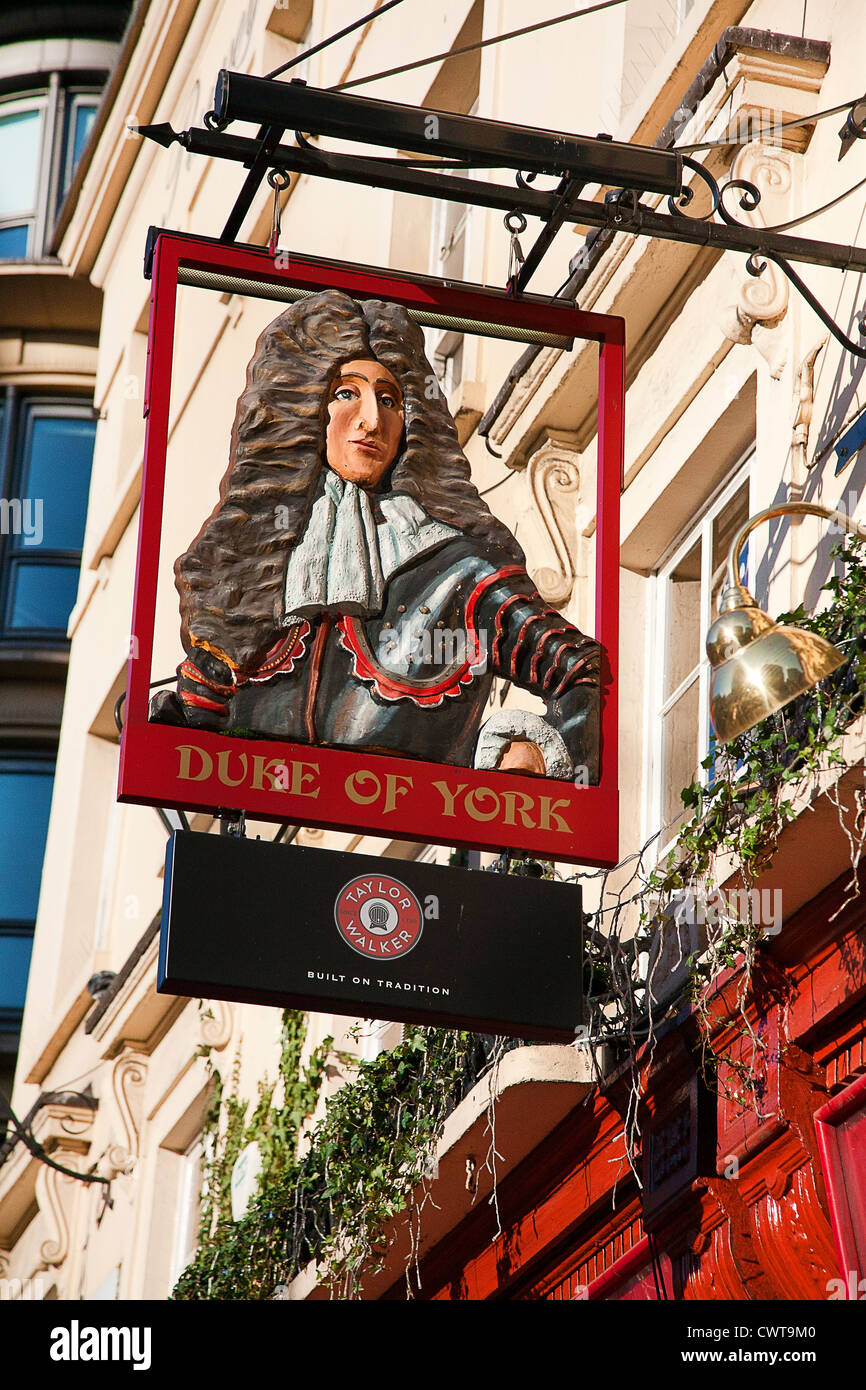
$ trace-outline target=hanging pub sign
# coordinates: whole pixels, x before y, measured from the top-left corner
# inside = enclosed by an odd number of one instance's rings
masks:
[[[579,885],[224,836],[175,832],[168,849],[158,976],[159,992],[230,1000],[519,1036],[527,1040],[571,1042],[584,1021],[581,892]],[[238,950],[238,925],[243,922],[243,950]]]
[[[618,519],[622,475],[623,323],[558,302],[253,249],[163,232],[152,236],[152,292],[139,550],[119,789],[120,800],[197,810],[242,810],[251,818],[355,830],[474,848],[512,847],[560,860],[609,865],[617,860],[617,775]],[[423,325],[537,344],[564,352],[584,338],[598,342],[597,503],[594,634],[585,634],[539,596],[518,541],[477,492],[447,402],[425,351]],[[224,477],[209,495],[189,485],[201,463],[181,417],[194,390],[198,407],[215,383],[214,417],[236,396],[234,419],[221,442]],[[244,382],[225,379],[226,360],[202,362],[190,324],[217,344],[228,322],[240,333],[244,314],[255,321]],[[496,677],[513,691],[505,708],[493,700]],[[152,694],[167,666],[177,677]]]

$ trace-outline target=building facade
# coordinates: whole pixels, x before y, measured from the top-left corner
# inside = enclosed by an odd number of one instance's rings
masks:
[[[204,1117],[214,1095],[214,1069],[253,1104],[260,1084],[279,1084],[280,1011],[157,995],[155,983],[166,822],[151,809],[116,803],[118,739],[114,714],[136,646],[130,620],[140,498],[149,287],[140,269],[149,226],[218,236],[241,186],[242,168],[141,140],[129,125],[201,125],[219,68],[263,75],[358,17],[352,4],[138,0],[95,117],[89,84],[57,77],[45,92],[67,92],[68,141],[39,204],[22,193],[0,230],[31,258],[88,120],[94,121],[53,231],[51,275],[78,306],[58,342],[98,415],[53,800],[12,1107],[50,1154],[89,1183],[44,1167],[25,1145],[8,1140],[0,1164],[0,1249],[6,1274],[62,1299],[167,1298],[196,1247]],[[863,1254],[854,1193],[864,1057],[862,909],[850,891],[863,740],[852,725],[841,765],[798,802],[761,889],[783,897],[745,996],[738,961],[717,978],[705,1018],[730,1077],[702,1072],[699,1021],[684,996],[684,959],[703,943],[663,945],[650,988],[663,1013],[651,1047],[516,1047],[470,1089],[445,1123],[433,1193],[415,1250],[399,1217],[385,1267],[362,1285],[362,1297],[405,1297],[405,1261],[416,1256],[422,1298],[824,1298]],[[661,864],[684,818],[680,789],[714,774],[704,635],[716,608],[728,544],[746,517],[781,500],[809,500],[858,512],[861,462],[850,440],[862,407],[861,362],[844,351],[774,265],[754,277],[735,253],[565,224],[530,287],[626,319],[628,364],[620,587],[624,615],[619,684],[622,869],[584,878],[585,902],[600,924],[627,890],[638,850]],[[857,0],[642,0],[497,45],[456,52],[529,22],[514,0],[464,0],[425,9],[408,0],[293,71],[326,88],[440,52],[455,55],[359,89],[391,100],[667,148],[691,147],[713,177],[749,180],[763,197],[737,214],[767,228],[806,218],[802,234],[849,245],[859,240],[864,202],[855,190],[866,149],[858,140],[840,160],[839,116],[821,114],[859,98]],[[593,349],[528,348],[429,330],[428,345],[479,489],[523,544],[538,591],[584,631],[592,631],[597,421]],[[180,293],[170,448],[176,461],[166,505],[155,666],[168,677],[179,659],[172,559],[185,550],[215,496],[251,344],[274,315],[273,304],[187,289]],[[283,198],[280,245],[301,253],[503,286],[510,240],[499,213],[299,176]],[[769,612],[815,607],[836,563],[822,526],[810,520],[749,537],[748,582]],[[309,1016],[305,1056],[332,1035],[338,1052],[372,1056],[398,1042],[399,1028],[364,1026],[359,1043],[344,1019]],[[861,287],[856,274],[808,266],[803,276],[853,337]],[[301,829],[297,842],[405,858],[448,853],[396,839]],[[267,244],[274,196],[264,184],[240,228],[239,241]],[[12,323],[25,409],[35,378],[20,373],[48,329]],[[44,656],[15,668],[36,684],[23,699],[31,724],[49,686]],[[762,1038],[760,1103],[747,1104],[735,1085]],[[289,1299],[326,1296],[312,1263],[282,1289]],[[353,1071],[335,1052],[328,1064],[317,1111]],[[490,1205],[490,1088],[496,1089],[497,1204]],[[4,576],[33,567],[22,536],[4,550]],[[60,539],[44,561],[70,573],[74,550]],[[45,753],[29,726],[15,753]],[[218,834],[219,824],[200,814],[191,830]],[[533,6],[532,21],[557,17],[555,4]],[[56,729],[56,700],[41,723]]]
[[[69,650],[66,631],[77,588],[96,424],[92,405],[102,295],[89,281],[72,278],[54,250],[55,234],[118,52],[129,6],[53,7],[35,5],[0,21],[0,141],[2,145],[3,189],[0,216],[0,352],[0,496],[0,798],[3,832],[0,922],[0,1089],[10,1095],[38,901]]]

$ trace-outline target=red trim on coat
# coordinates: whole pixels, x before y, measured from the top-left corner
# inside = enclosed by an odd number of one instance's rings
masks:
[[[239,686],[250,682],[259,683],[269,680],[276,675],[291,673],[296,663],[302,659],[306,650],[306,639],[312,630],[310,624],[305,619],[293,625],[285,637],[280,639],[267,653],[261,665],[250,672],[237,672],[237,682]]]
[[[372,682],[377,693],[386,700],[409,699],[419,707],[439,706],[445,697],[458,695],[462,686],[471,682],[481,662],[486,662],[474,623],[474,615],[481,597],[494,583],[517,574],[525,575],[525,570],[519,566],[507,566],[485,577],[478,583],[467,600],[465,614],[465,627],[472,644],[472,654],[449,678],[418,688],[401,681],[375,663],[366,645],[359,619],[347,616],[338,621],[342,644],[352,655],[354,675],[359,679]]]
[[[550,637],[557,635],[563,635],[572,630],[568,627],[555,627],[547,630],[542,636],[540,640],[531,664],[529,674],[529,681],[535,683],[538,679],[538,666],[543,653],[544,647]]]
[[[202,685],[218,694],[230,696],[234,693],[234,686],[219,683],[205,676],[188,658],[181,663],[180,674],[197,683]]]
[[[521,645],[524,639],[524,635],[531,624],[550,616],[560,616],[557,612],[549,607],[545,607],[542,612],[531,615],[524,621],[519,630],[509,664],[511,678],[517,680],[516,665]]]
[[[188,705],[214,712],[225,716],[227,713],[227,708],[225,704],[197,695],[193,692],[179,691],[181,701]]]
[[[504,614],[513,605],[521,602],[530,601],[530,596],[521,592],[510,595],[500,606],[495,615],[494,622],[494,635],[491,647],[491,656],[494,662],[498,663],[501,659],[501,652],[500,645],[504,637]]]
[[[325,647],[332,625],[332,618],[326,614],[321,619],[315,638],[311,655],[309,684],[306,695],[304,713],[305,725],[310,744],[316,743],[315,720],[315,708]]]

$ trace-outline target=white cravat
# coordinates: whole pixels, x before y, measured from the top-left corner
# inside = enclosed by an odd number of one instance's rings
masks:
[[[315,502],[306,531],[292,551],[287,570],[284,626],[326,613],[336,616],[371,616],[381,613],[385,586],[391,575],[414,557],[461,533],[449,525],[428,519],[422,508],[409,497],[398,495],[381,497],[380,506],[385,520],[376,525],[368,492],[330,470],[326,471],[323,495]]]

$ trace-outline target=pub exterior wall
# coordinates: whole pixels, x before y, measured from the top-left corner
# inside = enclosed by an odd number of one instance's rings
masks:
[[[101,970],[124,972],[160,906],[165,833],[152,809],[115,804],[117,745],[110,712],[125,684],[140,491],[144,342],[149,287],[140,272],[149,225],[217,236],[241,185],[241,167],[208,162],[126,135],[126,120],[169,122],[178,130],[202,119],[219,66],[264,73],[294,55],[281,7],[262,0],[152,0],[57,250],[72,275],[103,294],[94,397],[100,417],[78,602],[70,620],[71,658],[33,961],[13,1103],[23,1116],[43,1092],[91,1088],[99,1103],[71,1161],[112,1178],[113,1208],[103,1211],[101,1185],[52,1184],[19,1154],[0,1167],[0,1274],[50,1283],[62,1299],[92,1298],[108,1286],[118,1298],[167,1298],[185,1252],[179,1245],[194,1200],[184,1183],[209,1085],[200,1047],[211,1047],[225,1077],[239,1058],[241,1095],[255,1098],[257,1082],[275,1070],[280,1023],[278,1010],[217,1004],[209,1017],[195,1002],[155,996],[155,945],[150,939],[105,1007],[86,996],[87,979]],[[859,480],[859,466],[834,480],[831,463],[809,470],[814,444],[846,410],[850,364],[792,291],[775,323],[755,318],[750,342],[730,335],[748,286],[742,258],[620,236],[579,294],[581,308],[626,315],[629,371],[621,582],[621,853],[630,854],[651,831],[649,783],[656,774],[658,717],[646,694],[662,641],[652,627],[660,561],[752,448],[748,509],[754,513],[790,490],[834,506]],[[656,41],[635,80],[636,36],[619,10],[480,54],[477,113],[500,119],[650,142],[656,138],[728,25],[798,34],[803,8],[782,0],[698,0],[681,26],[670,0],[650,27]],[[564,354],[541,355],[515,388],[490,436],[501,459],[473,432],[464,445],[480,490],[499,484],[488,500],[526,546],[531,572],[571,581],[563,611],[580,626],[592,621],[595,435],[587,349],[569,364]],[[182,290],[170,449],[182,460],[167,498],[155,673],[168,675],[178,659],[176,601],[170,566],[198,528],[225,467],[234,404],[253,342],[274,307]],[[385,266],[398,246],[401,266],[429,271],[431,218],[384,192],[301,179],[285,202],[281,245],[297,251]],[[452,0],[441,6],[414,6],[411,23],[398,10],[311,61],[306,79],[323,87],[452,46],[477,7]],[[856,181],[864,156],[860,145],[837,167],[839,117],[807,127],[804,150],[783,152],[785,192],[767,195],[774,221],[796,217]],[[770,567],[763,532],[752,538],[758,596],[773,612],[816,601],[831,564],[820,528],[806,521],[789,533]],[[807,7],[806,37],[831,43],[831,67],[802,79],[802,100],[812,112],[858,96],[858,0]],[[495,1295],[493,1243],[480,1217],[454,1248],[431,1255],[431,1293],[481,1298]],[[488,408],[519,352],[484,339],[467,351],[468,373],[450,403],[471,413]],[[504,282],[509,241],[499,215],[471,211],[466,279]],[[809,266],[807,280],[844,322],[856,304],[856,278]],[[432,67],[362,88],[401,102],[422,103],[443,73]],[[863,207],[855,195],[804,229],[827,240],[853,241]],[[554,293],[584,234],[562,229],[532,289]],[[408,856],[415,847],[342,833],[302,830],[298,842]],[[543,450],[557,449],[578,483],[540,495],[534,481]],[[518,0],[486,0],[482,31],[485,38],[529,22]],[[315,2],[308,42],[355,18],[357,5]],[[357,1048],[344,1019],[311,1016],[307,1048],[332,1032],[339,1048]],[[238,239],[266,242],[272,205],[267,191],[256,199]],[[721,77],[706,101],[721,130],[743,91]],[[535,1284],[521,1271],[510,1296],[556,1297],[553,1275]],[[638,1244],[638,1198],[631,1194],[618,1228],[620,1240]],[[828,886],[817,861],[798,890],[798,906]],[[807,396],[813,424],[804,456],[793,433]],[[548,0],[533,7],[532,20],[553,17],[562,6]],[[518,1176],[514,1212],[533,1198]],[[718,1221],[706,1205],[702,1229],[710,1242]],[[790,103],[783,62],[772,80]],[[594,1277],[586,1244],[578,1283]],[[345,1079],[335,1064],[322,1098]],[[750,148],[757,179],[767,147]],[[802,366],[818,347],[814,383]],[[579,1121],[572,1115],[567,1141],[579,1145]],[[613,1122],[598,1097],[603,1134]],[[201,815],[195,829],[216,829]]]

